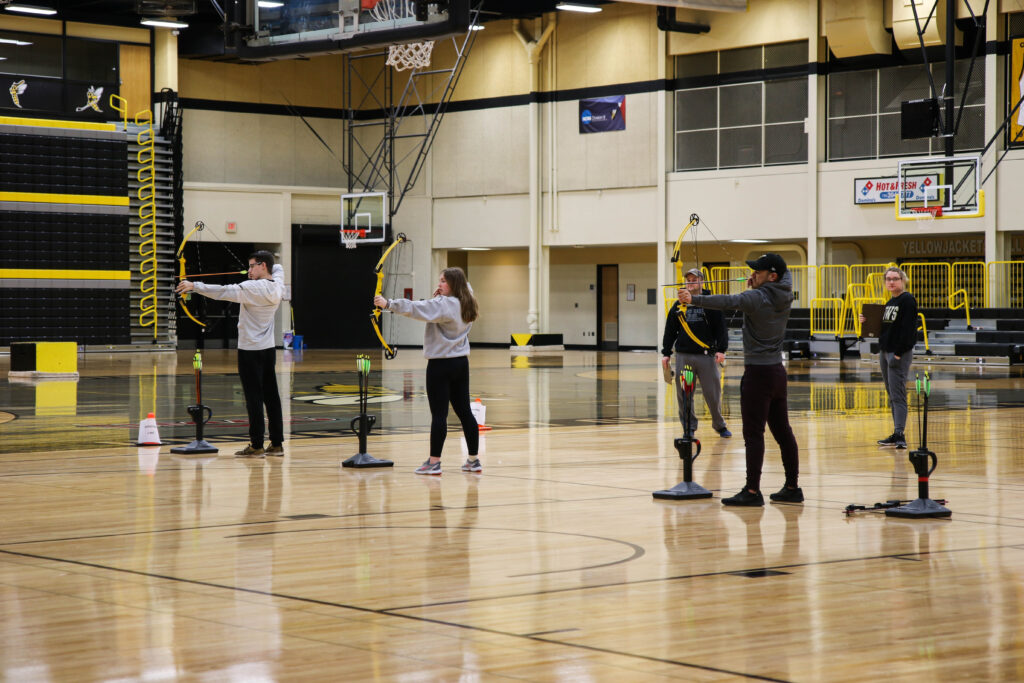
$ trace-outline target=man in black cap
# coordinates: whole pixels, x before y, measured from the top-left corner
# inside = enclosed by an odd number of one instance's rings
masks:
[[[782,344],[793,298],[791,277],[781,256],[770,253],[746,264],[754,271],[747,282],[748,290],[736,295],[695,295],[684,288],[679,290],[679,302],[717,310],[739,310],[743,312],[744,374],[741,383],[741,409],[746,455],[746,485],[738,494],[722,500],[723,504],[733,506],[764,506],[764,500],[760,490],[760,479],[764,456],[764,431],[766,423],[780,447],[786,481],[782,489],[769,497],[773,502],[803,503],[804,498],[798,483],[799,466],[798,449],[788,418],[787,377],[782,361]]]
[[[678,302],[673,304],[666,321],[662,347],[662,362],[667,382],[674,377],[679,415],[684,430],[690,429],[689,437],[696,429],[698,424],[692,400],[689,407],[689,417],[685,412],[685,403],[680,374],[684,367],[689,365],[695,373],[711,417],[713,429],[724,439],[732,436],[721,413],[721,382],[719,365],[723,362],[728,345],[728,333],[723,314],[717,310],[706,310],[698,306],[688,306],[683,314]],[[703,275],[699,268],[694,268],[685,273],[686,287],[692,294],[710,293],[703,289]],[[675,349],[675,374],[668,368]],[[688,334],[682,324],[684,318],[690,330]]]

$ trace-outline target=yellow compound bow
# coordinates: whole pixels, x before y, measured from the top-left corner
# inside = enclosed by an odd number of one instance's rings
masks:
[[[399,245],[408,242],[405,233],[398,233],[394,241],[384,252],[374,269],[377,279],[374,297],[381,296],[383,290],[385,274],[384,265],[389,257]],[[389,360],[395,358],[398,349],[386,341],[380,327],[380,320],[382,313],[382,309],[375,306],[370,316],[370,322],[381,344],[384,351],[385,358]]]

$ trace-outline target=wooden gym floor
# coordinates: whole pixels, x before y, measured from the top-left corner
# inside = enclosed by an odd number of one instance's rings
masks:
[[[480,476],[463,474],[459,434],[453,419],[441,477],[418,477],[411,471],[425,458],[429,421],[419,349],[408,349],[386,364],[374,353],[371,412],[379,417],[368,451],[396,462],[394,469],[343,471],[338,463],[356,452],[353,352],[315,351],[278,357],[289,435],[285,459],[235,460],[231,454],[246,442],[245,412],[231,351],[207,351],[202,395],[215,414],[206,437],[221,448],[219,456],[191,457],[131,446],[140,416],[155,411],[164,441],[177,445],[192,439],[184,408],[194,399],[190,353],[82,355],[78,384],[9,382],[9,357],[0,357],[0,586],[3,678],[12,681],[658,681],[1023,680],[1024,676],[1024,381],[1020,367],[934,366],[928,445],[938,456],[931,497],[949,499],[950,520],[901,520],[865,512],[847,518],[845,505],[916,497],[917,484],[906,453],[874,446],[892,427],[874,363],[794,362],[789,364],[791,418],[801,450],[805,504],[729,510],[719,503],[743,484],[744,460],[738,402],[740,361],[731,359],[725,377],[725,411],[735,438],[721,439],[702,422],[703,453],[695,464],[695,480],[715,493],[711,500],[672,503],[652,500],[651,492],[680,482],[683,470],[671,442],[681,431],[654,353],[579,352],[516,358],[506,350],[475,349],[471,359],[473,392],[488,410]],[[766,494],[783,484],[778,452],[770,438],[763,485]],[[920,444],[914,413],[907,431],[912,448]]]

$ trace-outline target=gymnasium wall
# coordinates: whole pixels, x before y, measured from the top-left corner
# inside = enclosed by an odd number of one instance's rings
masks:
[[[479,34],[421,177],[395,219],[395,228],[416,235],[415,291],[431,291],[436,273],[431,251],[487,246],[507,251],[471,252],[466,263],[477,292],[500,286],[486,306],[489,315],[474,327],[474,341],[504,343],[510,331],[525,329],[528,285],[530,121],[536,114],[539,129],[540,215],[544,245],[551,247],[550,288],[552,331],[565,333],[567,343],[582,343],[593,315],[572,293],[593,274],[600,248],[641,243],[651,251],[646,267],[627,274],[638,282],[657,282],[656,243],[673,241],[691,213],[698,213],[714,231],[714,238],[702,235],[701,259],[738,264],[763,247],[728,243],[731,239],[761,237],[805,246],[810,232],[823,246],[818,262],[851,260],[858,253],[866,261],[879,262],[908,255],[905,242],[922,237],[916,225],[894,222],[892,206],[855,206],[852,199],[854,178],[895,174],[896,159],[817,164],[816,172],[803,165],[679,173],[659,167],[659,139],[672,146],[673,86],[664,80],[673,76],[671,56],[796,40],[816,41],[822,31],[814,7],[800,0],[757,0],[742,14],[679,10],[678,20],[710,22],[709,34],[658,34],[655,7],[635,4],[608,5],[597,15],[554,13],[541,20],[489,22]],[[181,94],[198,105],[186,109],[186,180],[191,184],[225,184],[244,193],[269,186],[288,195],[294,223],[304,188],[341,193],[344,177],[336,162],[285,103],[306,108],[306,119],[341,157],[344,139],[338,112],[345,106],[342,83],[343,56],[251,66],[182,60]],[[627,127],[622,132],[583,135],[577,130],[580,98],[626,92]],[[937,221],[928,226],[933,235],[981,237],[993,215],[1000,230],[1024,229],[1013,217],[1021,214],[1019,193],[1001,191],[989,208],[989,219]],[[623,328],[638,336],[637,344],[654,346],[658,341],[653,317],[638,305],[636,321],[624,324],[634,307],[623,306]],[[998,187],[1016,187],[1024,180],[1024,153],[1014,150],[999,169]],[[533,66],[516,32],[531,40],[541,35],[548,21],[557,26]],[[555,253],[579,246],[591,263],[555,263]],[[451,47],[443,40],[435,48],[436,62],[450,60]],[[272,212],[254,212],[267,232],[278,219]],[[852,243],[855,248],[830,251],[830,243]],[[321,196],[317,216],[331,214]],[[419,343],[417,330],[400,342]],[[368,76],[376,66],[368,62],[359,68]],[[440,77],[421,79],[434,89]],[[818,90],[825,87],[824,77],[813,77]],[[626,265],[619,273],[624,297]],[[663,119],[659,112],[661,98],[667,100]]]

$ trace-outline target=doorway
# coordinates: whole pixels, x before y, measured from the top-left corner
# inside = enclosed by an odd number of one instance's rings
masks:
[[[598,295],[597,318],[598,348],[602,350],[618,350],[619,337],[618,264],[598,265],[597,282]]]

